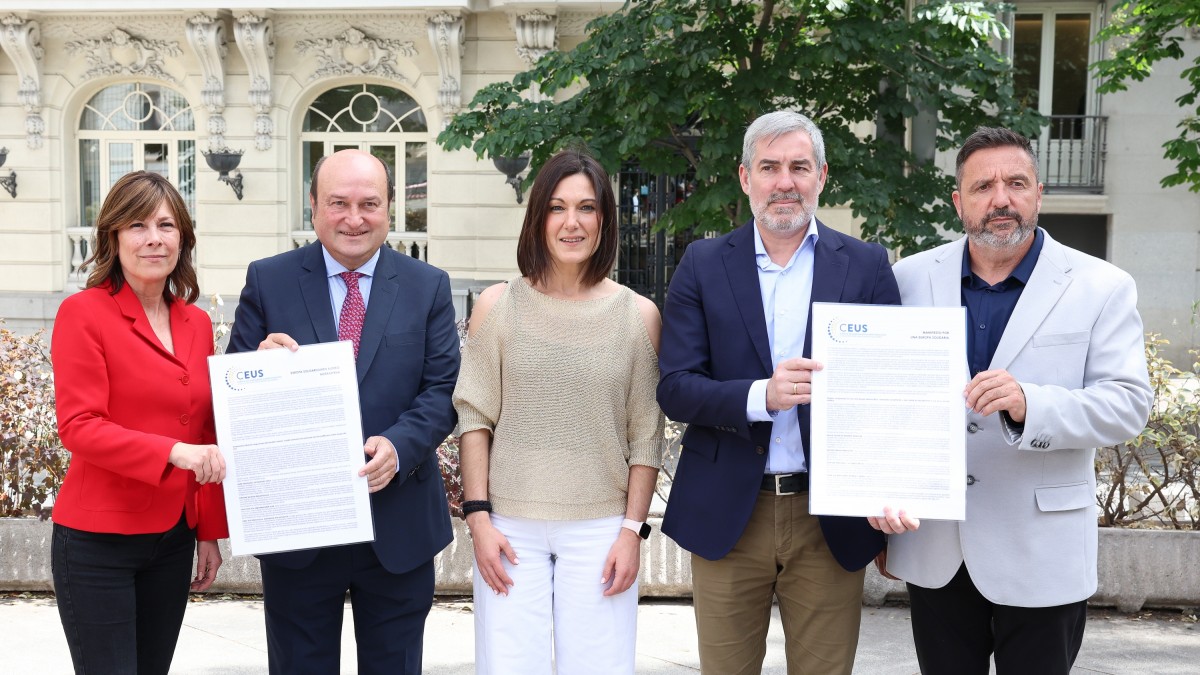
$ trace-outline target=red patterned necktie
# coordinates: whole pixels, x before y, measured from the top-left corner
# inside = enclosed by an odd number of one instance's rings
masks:
[[[365,305],[359,288],[358,279],[365,275],[357,272],[347,271],[339,274],[347,286],[347,294],[341,309],[338,334],[339,340],[348,340],[352,341],[355,360],[359,352],[361,335],[365,317]]]

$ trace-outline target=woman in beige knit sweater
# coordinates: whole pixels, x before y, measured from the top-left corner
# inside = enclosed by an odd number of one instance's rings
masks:
[[[549,159],[536,177],[518,244],[518,264],[523,276],[486,289],[474,307],[454,402],[460,418],[464,508],[474,542],[476,672],[498,675],[551,673],[554,663],[561,675],[633,673],[640,546],[649,530],[645,523],[662,454],[664,418],[655,400],[660,317],[655,304],[607,278],[616,258],[618,231],[615,201],[609,177],[595,159],[576,151],[564,151]]]

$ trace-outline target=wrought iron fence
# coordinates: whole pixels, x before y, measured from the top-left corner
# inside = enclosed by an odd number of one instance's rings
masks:
[[[689,232],[669,233],[655,227],[659,218],[668,209],[687,198],[694,187],[694,177],[690,174],[675,176],[647,173],[635,164],[626,164],[615,177],[620,238],[617,265],[612,278],[637,292],[650,298],[661,308],[664,301],[669,280],[688,243],[698,237]]]
[[[1048,190],[1065,192],[1102,193],[1104,188],[1104,168],[1106,156],[1106,117],[1093,115],[1053,115],[1048,117],[1049,124],[1033,142],[1034,148],[1038,156],[1041,179]]]

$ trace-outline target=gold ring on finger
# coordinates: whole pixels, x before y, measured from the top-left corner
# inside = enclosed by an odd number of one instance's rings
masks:
[[[792,389],[793,389],[792,393],[793,395],[797,395],[798,394],[797,383],[793,381],[792,385],[793,385]]]

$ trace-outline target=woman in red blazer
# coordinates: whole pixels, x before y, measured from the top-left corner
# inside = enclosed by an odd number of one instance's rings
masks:
[[[216,444],[206,357],[214,353],[210,318],[193,304],[199,293],[192,259],[196,239],[187,207],[171,183],[155,173],[135,172],[122,177],[111,189],[98,217],[95,250],[87,264],[95,265],[84,290],[64,300],[57,315],[51,344],[60,437],[72,460],[53,510],[52,573],[60,614],[76,673],[167,673],[182,623],[194,550],[198,571],[189,588],[200,592],[210,586],[222,561],[216,540],[228,536],[220,481],[225,477],[225,463]]]

